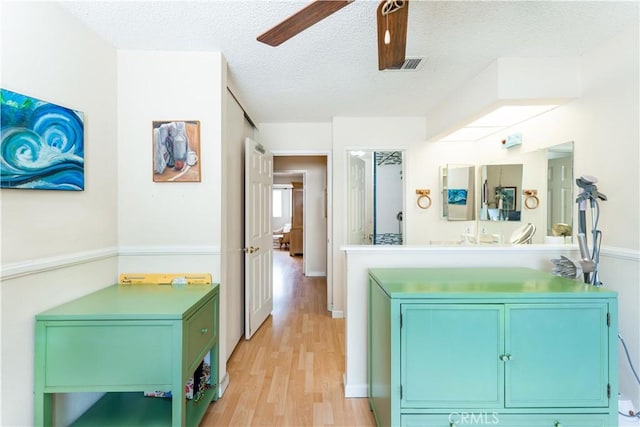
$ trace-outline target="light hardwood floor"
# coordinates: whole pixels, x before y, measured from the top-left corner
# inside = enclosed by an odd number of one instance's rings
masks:
[[[344,319],[332,319],[326,308],[326,278],[302,276],[302,257],[290,257],[287,250],[274,250],[274,308],[272,314],[256,333],[250,341],[241,340],[227,364],[230,379],[230,383],[223,397],[209,407],[201,426],[374,426],[375,422],[366,399],[344,399],[342,377],[344,370]]]

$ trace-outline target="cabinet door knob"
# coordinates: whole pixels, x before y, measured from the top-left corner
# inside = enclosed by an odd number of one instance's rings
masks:
[[[450,423],[449,427],[456,427],[456,424],[454,422],[450,422]]]
[[[499,357],[501,361],[505,362],[509,360],[511,360],[511,355],[509,354],[504,354]]]
[[[201,331],[202,334],[204,334],[208,332],[208,328],[202,328]]]
[[[562,427],[562,424],[558,421],[557,421],[554,423],[554,427]]]

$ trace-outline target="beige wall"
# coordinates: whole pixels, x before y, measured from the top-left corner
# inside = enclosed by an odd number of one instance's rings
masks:
[[[28,425],[32,424],[33,374],[33,317],[38,312],[115,282],[118,271],[138,269],[204,270],[222,278],[222,258],[227,247],[222,234],[222,155],[226,67],[221,53],[117,52],[85,28],[58,5],[50,3],[4,2],[2,13],[2,87],[74,108],[85,113],[86,161],[86,188],[84,192],[57,192],[1,190],[2,240],[1,329],[2,333],[0,425]],[[575,140],[575,173],[595,175],[600,179],[599,187],[610,199],[602,204],[601,228],[604,232],[601,280],[620,293],[620,327],[637,368],[640,364],[640,289],[639,148],[638,26],[582,56],[581,61],[581,97],[516,129],[524,134],[523,150],[532,150]],[[415,188],[439,188],[439,164],[452,163],[510,162],[516,151],[505,151],[491,138],[473,146],[425,144],[428,118],[363,118],[335,117],[331,123],[302,123],[262,124],[257,138],[275,152],[305,154],[323,152],[329,154],[329,215],[327,222],[332,253],[326,261],[334,312],[344,311],[347,283],[341,246],[345,243],[345,214],[346,150],[355,147],[408,150],[405,189],[407,244],[423,244],[436,229],[449,226],[457,234],[459,226],[440,221],[437,209],[421,210],[414,206]],[[202,183],[154,184],[151,179],[151,120],[193,119],[202,121]],[[77,399],[62,399],[57,417],[64,424],[95,397],[88,396]],[[640,394],[621,358],[621,389],[638,403]],[[227,284],[221,283],[221,318],[226,320]],[[226,329],[221,328],[221,353],[227,354]],[[190,221],[180,225],[187,212]],[[39,28],[33,34],[24,28]]]
[[[11,263],[116,245],[116,232],[117,218],[115,214],[117,162],[115,141],[117,136],[116,99],[116,52],[92,33],[84,29],[75,19],[53,4],[23,4],[19,2],[7,2],[3,4],[2,23],[2,84],[3,88],[84,112],[85,140],[85,192],[2,190],[2,240],[11,250],[2,250],[2,264]],[[42,28],[38,36],[25,28]],[[75,43],[76,49],[68,49],[69,43]]]
[[[239,341],[244,336],[244,262],[245,256],[244,251],[244,151],[245,139],[253,136],[254,130],[244,117],[244,113],[241,107],[235,99],[227,93],[225,100],[225,114],[224,121],[225,125],[222,148],[224,161],[222,165],[222,238],[221,281],[225,286],[227,291],[226,306],[226,353],[221,353],[228,360]]]
[[[84,112],[85,146],[85,190],[81,192],[28,190],[0,190],[2,223],[1,350],[1,381],[0,426],[25,426],[33,424],[33,399],[34,317],[39,312],[114,283],[117,277],[117,92],[116,51],[82,25],[62,8],[54,3],[3,2],[1,30],[2,87]],[[70,399],[65,396],[58,400],[56,419],[65,425],[98,397],[84,394]]]
[[[119,272],[174,271],[194,271],[211,273],[216,281],[221,280],[222,171],[221,173],[223,107],[226,95],[226,63],[220,52],[157,52],[120,50],[118,54],[118,220]],[[196,120],[200,122],[200,152],[201,182],[156,183],[152,179],[152,124],[153,120]],[[220,319],[227,319],[227,283],[220,282]],[[220,354],[226,354],[227,338],[224,323],[220,329]],[[226,358],[220,357],[220,379],[226,377]]]
[[[217,52],[162,52],[118,51],[118,193],[119,215],[118,235],[120,246],[220,245],[221,136],[222,100],[222,55]],[[200,120],[200,150],[201,182],[157,183],[152,181],[152,124],[153,120]]]

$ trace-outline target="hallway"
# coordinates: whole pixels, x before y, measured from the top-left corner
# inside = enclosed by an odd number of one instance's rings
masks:
[[[344,370],[344,319],[332,319],[326,308],[326,279],[322,277],[304,277],[302,273],[302,257],[290,257],[288,251],[274,249],[274,305],[272,314],[261,327],[250,341],[241,340],[227,364],[230,380],[230,384],[222,399],[211,405],[202,422],[203,426],[369,426],[376,425],[366,399],[344,399],[342,377]]]

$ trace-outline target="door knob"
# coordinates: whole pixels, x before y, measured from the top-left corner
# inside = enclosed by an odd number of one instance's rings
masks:
[[[243,248],[243,252],[251,254],[259,250],[259,247],[255,247],[251,246],[248,248]]]

